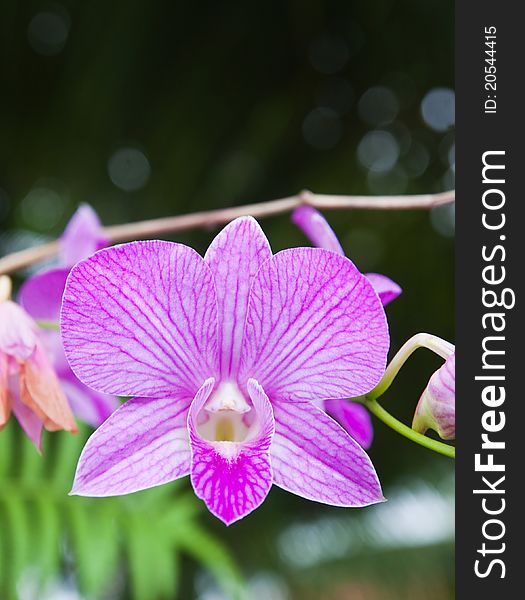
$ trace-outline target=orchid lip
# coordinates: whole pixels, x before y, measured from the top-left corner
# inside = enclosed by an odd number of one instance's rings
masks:
[[[222,451],[224,445],[229,445],[246,441],[252,432],[254,421],[254,409],[248,403],[238,386],[229,380],[220,383],[216,390],[214,391],[197,417],[198,424],[196,429],[202,438],[210,442],[218,444],[218,450]],[[228,450],[227,454],[232,453]]]

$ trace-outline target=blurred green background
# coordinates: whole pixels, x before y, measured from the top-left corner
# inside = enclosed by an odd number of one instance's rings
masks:
[[[0,255],[57,237],[80,202],[90,202],[106,225],[268,200],[307,188],[316,192],[376,195],[443,191],[454,186],[453,2],[405,0],[278,2],[190,2],[139,0],[39,2],[0,2]],[[38,457],[12,423],[0,435],[0,598],[44,599],[103,598],[195,598],[213,600],[235,597],[229,583],[241,573],[249,599],[302,600],[444,600],[453,597],[453,463],[411,443],[376,422],[376,439],[370,452],[390,502],[363,510],[342,510],[312,503],[273,488],[262,508],[228,529],[205,512],[191,494],[188,481],[123,499],[94,501],[66,497],[84,433],[72,441],[62,434],[46,435],[44,458]],[[454,341],[453,206],[426,212],[331,212],[327,215],[349,255],[362,270],[386,273],[403,286],[404,294],[387,308],[394,352],[410,335],[424,330]],[[422,350],[412,357],[382,402],[405,422],[410,422],[418,397],[440,360]],[[262,222],[275,250],[307,242],[285,214]],[[204,251],[214,232],[194,231],[171,237]]]

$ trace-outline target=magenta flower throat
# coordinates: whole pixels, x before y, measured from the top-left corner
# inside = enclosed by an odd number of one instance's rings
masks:
[[[305,498],[337,506],[364,506],[383,500],[376,472],[367,454],[341,426],[315,405],[320,401],[364,395],[378,383],[384,373],[389,341],[387,324],[381,301],[370,283],[347,258],[320,248],[295,248],[272,255],[268,241],[255,220],[247,216],[230,223],[213,241],[204,258],[185,245],[160,241],[135,242],[102,250],[73,267],[66,283],[61,318],[64,347],[72,370],[85,384],[100,392],[131,397],[90,438],[81,454],[72,493],[90,496],[126,494],[172,481],[189,474],[196,495],[204,501],[211,512],[229,525],[261,505],[273,484]]]

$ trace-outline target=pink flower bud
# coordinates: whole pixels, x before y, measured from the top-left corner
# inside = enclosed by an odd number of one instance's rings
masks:
[[[452,353],[445,362],[431,377],[418,403],[411,428],[420,433],[424,433],[429,429],[435,430],[443,440],[455,440],[455,353]]]

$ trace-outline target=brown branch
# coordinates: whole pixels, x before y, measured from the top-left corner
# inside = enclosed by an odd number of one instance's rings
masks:
[[[240,216],[249,215],[260,218],[289,212],[301,204],[307,204],[320,209],[353,209],[386,210],[429,209],[437,206],[453,202],[456,197],[454,190],[436,194],[400,196],[353,196],[316,194],[306,191],[291,197],[249,205],[200,212],[177,216],[149,220],[107,227],[104,232],[113,243],[146,238],[154,235],[165,234],[202,227],[211,227],[227,223]],[[0,258],[0,275],[10,273],[40,262],[57,254],[59,247],[58,240],[27,249]]]

